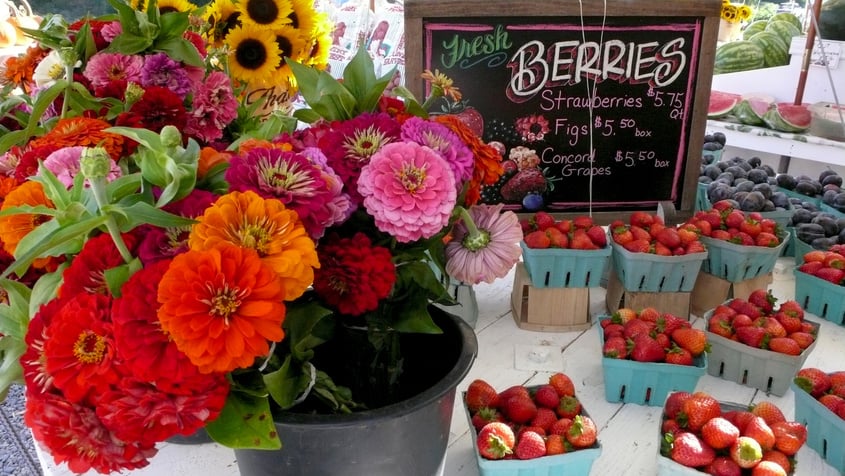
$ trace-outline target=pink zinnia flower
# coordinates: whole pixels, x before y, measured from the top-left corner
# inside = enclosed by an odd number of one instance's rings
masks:
[[[184,132],[205,142],[209,142],[221,138],[225,127],[237,117],[238,102],[233,94],[229,77],[222,72],[214,71],[205,80],[197,83],[193,98],[192,109]]]
[[[457,187],[461,188],[462,184],[472,177],[474,162],[474,155],[467,145],[453,132],[449,128],[442,124],[417,117],[410,117],[401,126],[401,139],[411,141],[430,147],[443,157],[449,164],[457,180]]]
[[[104,40],[110,43],[118,36],[122,33],[122,27],[119,21],[112,21],[103,26],[100,32]]]
[[[98,52],[89,59],[83,74],[85,78],[89,80],[94,88],[102,88],[107,86],[110,82],[121,79],[130,82],[141,83],[142,71],[144,64],[144,58],[134,55],[126,55],[119,53],[112,53]]]
[[[462,213],[462,219],[456,223],[453,229],[451,241],[446,245],[446,271],[452,277],[460,281],[471,284],[477,284],[482,281],[492,283],[495,279],[504,277],[520,258],[521,250],[518,244],[522,238],[522,232],[517,215],[509,211],[502,213],[503,204],[495,205],[476,205]]]
[[[47,156],[43,163],[44,167],[55,175],[59,181],[69,189],[72,187],[74,179],[79,172],[80,168],[80,157],[85,147],[81,146],[72,146],[60,149],[53,152]],[[123,172],[115,161],[110,162],[110,170],[106,180],[111,181],[121,176]]]
[[[457,193],[454,176],[448,163],[430,148],[411,142],[398,142],[383,146],[362,169],[358,184],[358,191],[364,198],[364,205],[370,215],[374,216],[376,227],[393,236],[400,242],[409,242],[433,236],[446,226],[456,202]]]

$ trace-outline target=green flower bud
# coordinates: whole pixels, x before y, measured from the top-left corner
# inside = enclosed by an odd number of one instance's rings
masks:
[[[102,147],[88,147],[82,150],[80,161],[80,170],[84,177],[88,179],[95,179],[107,177],[109,173],[112,159],[106,150]]]
[[[182,136],[177,127],[170,125],[166,125],[168,126],[163,127],[160,136],[162,145],[167,148],[171,148],[180,147],[182,144]]]
[[[59,49],[59,56],[61,60],[63,65],[67,68],[73,68],[79,66],[79,59],[73,47],[63,47]]]
[[[127,85],[125,92],[125,101],[128,107],[135,103],[142,97],[144,93],[144,89],[138,84],[130,81]]]

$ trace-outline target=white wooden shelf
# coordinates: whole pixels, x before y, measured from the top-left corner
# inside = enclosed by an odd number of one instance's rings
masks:
[[[790,133],[775,131],[771,129],[746,125],[727,121],[707,120],[707,133],[723,132],[727,137],[729,145],[741,148],[824,163],[832,165],[845,166],[845,143],[807,134]]]

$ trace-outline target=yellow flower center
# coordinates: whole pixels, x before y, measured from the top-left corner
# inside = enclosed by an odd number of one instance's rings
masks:
[[[400,170],[396,174],[397,179],[401,182],[404,188],[411,194],[415,193],[424,186],[427,174],[426,173],[425,168],[418,168],[411,164],[404,164]]]
[[[264,256],[268,253],[271,234],[269,230],[261,223],[243,223],[241,227],[233,232],[236,238],[235,242],[246,248],[254,249],[260,256]]]
[[[64,66],[60,63],[56,63],[51,66],[47,72],[48,77],[55,80],[58,80],[64,77]]]
[[[211,298],[210,305],[211,306],[210,313],[211,315],[223,318],[227,325],[229,319],[237,310],[240,306],[245,293],[238,288],[230,288],[224,285],[224,288],[215,290],[215,295]]]
[[[106,345],[104,339],[100,336],[90,331],[84,331],[79,336],[73,347],[73,354],[81,363],[88,364],[94,364],[100,362],[104,357]]]

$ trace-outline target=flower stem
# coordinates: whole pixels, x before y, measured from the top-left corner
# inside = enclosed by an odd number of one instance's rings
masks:
[[[113,216],[103,211],[108,204],[105,191],[106,179],[98,177],[88,179],[91,189],[100,212],[106,214],[106,227],[115,245],[121,256],[126,263],[130,263],[134,259],[123,239],[118,226]]]
[[[443,96],[443,90],[439,86],[433,85],[431,94],[425,101],[421,106],[423,110],[427,111],[431,107],[435,100]]]

